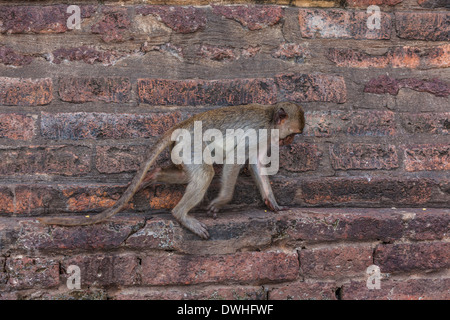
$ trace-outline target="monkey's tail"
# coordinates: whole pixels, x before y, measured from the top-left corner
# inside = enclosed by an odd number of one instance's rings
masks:
[[[157,142],[149,153],[150,155],[145,164],[140,167],[129,186],[119,200],[115,203],[113,207],[109,208],[98,214],[91,217],[43,217],[38,219],[41,223],[68,226],[92,225],[103,221],[111,217],[117,213],[127,204],[139,187],[147,172],[155,162],[158,156],[171,142],[169,132],[169,139],[166,134]]]

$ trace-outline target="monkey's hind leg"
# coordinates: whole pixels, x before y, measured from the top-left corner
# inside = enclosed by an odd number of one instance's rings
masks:
[[[194,218],[188,216],[188,212],[199,203],[201,202],[214,176],[214,168],[210,165],[203,164],[199,165],[185,165],[184,169],[189,179],[189,181],[185,193],[180,201],[171,212],[179,222],[185,227],[202,238],[207,239],[209,238],[209,234],[205,225]]]

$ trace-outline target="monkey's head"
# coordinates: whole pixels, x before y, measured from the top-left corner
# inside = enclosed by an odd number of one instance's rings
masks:
[[[273,114],[274,127],[279,130],[280,145],[290,144],[293,140],[296,134],[302,134],[305,124],[304,112],[301,106],[294,103],[286,102],[276,104],[274,107],[274,116]]]

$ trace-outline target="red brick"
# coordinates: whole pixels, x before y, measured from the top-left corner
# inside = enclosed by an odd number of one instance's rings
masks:
[[[114,173],[136,171],[147,157],[147,153],[149,150],[149,146],[96,146],[96,167],[99,172],[104,173]]]
[[[392,95],[397,95],[401,88],[406,88],[421,92],[427,92],[436,96],[441,97],[447,97],[450,93],[450,85],[437,78],[429,80],[424,80],[413,78],[399,79],[395,79],[385,75],[383,75],[376,78],[372,78],[366,85],[363,92],[381,94],[388,93]]]
[[[97,50],[96,48],[87,46],[79,46],[81,47],[64,48],[60,48],[55,50],[49,55],[48,60],[53,63],[58,64],[62,63],[64,61],[82,61],[89,64],[100,63],[108,66],[113,64],[125,55],[125,54],[114,51]]]
[[[300,250],[299,255],[301,270],[301,274],[306,278],[318,278],[323,279],[327,278],[336,279],[340,279],[348,277],[361,275],[365,273],[366,269],[372,264],[373,256],[372,257],[373,248],[366,245],[344,245],[346,246],[319,248],[307,249]]]
[[[38,117],[25,115],[10,113],[12,114],[0,114],[0,138],[4,139],[19,140],[23,140],[27,141],[31,140],[35,136],[36,128],[36,118]]]
[[[347,91],[345,81],[343,77],[339,76],[324,74],[283,74],[275,76],[275,80],[279,88],[279,92],[284,96],[284,99],[297,102],[308,102],[317,101],[343,103],[347,101]]]
[[[445,41],[450,40],[450,25],[448,22],[450,18],[450,13],[446,12],[396,12],[395,16],[397,35],[399,38],[411,40]]]
[[[84,174],[90,172],[91,166],[91,149],[87,147],[55,146],[48,147],[42,146],[29,146],[31,147],[9,148],[0,148],[0,157],[4,160],[0,164],[0,175],[14,175],[37,174],[51,174],[66,175],[70,176]]]
[[[450,131],[450,113],[417,113],[419,114],[411,113],[406,113],[401,115],[400,119],[403,127],[408,133],[414,134],[418,134],[422,133],[429,134],[448,135]]]
[[[394,113],[387,111],[364,111],[320,111],[306,112],[305,117],[307,120],[307,125],[304,132],[305,136],[329,137],[341,134],[345,134],[353,136],[390,136],[396,134],[396,128],[394,118]]]
[[[344,240],[347,241],[390,241],[401,238],[403,234],[403,226],[402,217],[393,210],[389,209],[373,209],[365,208],[363,209],[351,208],[344,209],[340,208],[315,208],[314,210],[302,209],[293,209],[289,210],[287,215],[283,216],[278,219],[277,224],[281,231],[288,236],[290,240],[300,240],[308,243],[327,242]]]
[[[5,269],[9,277],[7,286],[11,289],[21,290],[22,289],[32,289],[58,287],[59,283],[59,264],[56,260],[45,258],[37,258],[22,256],[8,257],[5,265]]]
[[[88,254],[70,256],[66,258],[61,262],[61,266],[64,271],[71,265],[75,265],[80,268],[81,280],[81,284],[82,288],[88,287],[123,286],[129,286],[141,284],[141,277],[138,270],[141,268],[139,259],[136,255],[128,253],[122,254],[100,254],[86,255]]]
[[[142,288],[125,289],[118,292],[113,295],[112,299],[117,300],[265,300],[266,294],[265,290],[260,286],[242,286],[234,285],[232,286],[227,286],[200,288],[194,288],[190,287],[186,288],[172,288],[163,290],[153,289],[140,289]]]
[[[114,7],[102,6],[102,19],[91,27],[91,32],[95,34],[99,34],[102,36],[102,40],[106,42],[120,42],[128,40],[129,36],[127,36],[129,29],[131,25],[131,21],[126,8]]]
[[[294,61],[297,63],[303,63],[306,57],[308,57],[311,55],[310,51],[303,46],[299,44],[295,43],[289,43],[285,42],[281,44],[280,45],[276,51],[272,53],[272,57],[277,58],[284,60],[290,61]]]
[[[402,2],[404,0],[346,0],[346,6],[354,8],[365,8],[372,5],[381,5],[394,6]]]
[[[199,8],[188,6],[190,7],[174,6],[169,7],[167,6],[140,6],[136,8],[136,14],[141,14],[145,16],[150,14],[158,16],[164,24],[176,32],[184,34],[193,33],[204,28],[207,21],[205,10]]]
[[[269,290],[269,294],[268,299],[271,300],[337,300],[335,293],[337,288],[337,284],[333,282],[295,282],[276,287]]]
[[[177,105],[181,106],[214,105],[236,105],[256,103],[265,104],[272,104],[276,102],[276,88],[273,79],[237,79],[215,80],[175,80],[153,79],[138,79],[138,94],[140,102],[155,105]]]
[[[445,68],[450,67],[450,44],[445,44],[443,45],[430,48],[432,49],[426,50],[426,55],[423,59],[423,64],[426,66],[432,67]]]
[[[280,168],[289,171],[294,172],[298,172],[313,171],[317,169],[319,165],[322,154],[318,149],[318,146],[314,144],[296,142],[290,145],[281,147],[280,150]]]
[[[335,144],[330,147],[331,166],[336,170],[347,170],[360,169],[364,170],[371,169],[383,169],[387,170],[397,168],[398,166],[398,158],[396,148],[392,145],[370,144]]]
[[[450,8],[450,2],[449,4],[447,0],[417,0],[417,2],[421,7],[428,8],[436,8],[443,7]]]
[[[373,40],[390,39],[391,27],[391,21],[392,19],[390,14],[381,12],[380,25],[382,26],[378,29],[369,29],[367,26],[367,20],[372,14],[365,11],[350,11],[335,9],[328,10],[318,9],[299,9],[299,19],[301,35],[305,38],[327,38],[350,39],[364,39]]]
[[[404,153],[405,163],[405,167],[406,171],[423,171],[446,170],[450,170],[450,145],[432,145],[429,144],[425,145],[420,145],[406,146]]]
[[[153,256],[147,256],[142,259],[142,280],[144,285],[185,285],[205,283],[214,283],[214,284],[226,282],[251,283],[261,283],[275,281],[287,281],[297,279],[299,267],[297,254],[271,251],[273,252],[245,252],[227,255],[211,255],[205,256],[187,255],[183,256],[175,255]]]
[[[68,31],[67,24],[67,20],[73,13],[67,13],[67,5],[55,5],[45,6],[41,5],[35,6],[23,6],[17,5],[15,6],[2,6],[2,10],[0,13],[0,33],[62,33]],[[96,12],[96,6],[88,5],[80,5],[81,19],[90,17]]]
[[[380,289],[368,289],[367,286],[366,281],[353,281],[348,284],[344,284],[342,290],[342,299],[345,300],[450,300],[450,292],[448,289],[450,286],[450,279],[446,278],[432,279],[421,278],[423,279],[397,279],[381,280],[380,285]]]
[[[250,30],[259,30],[277,24],[283,17],[283,9],[278,6],[220,6],[212,5],[214,13],[236,21],[242,25]]]
[[[436,185],[429,180],[425,179],[411,179],[389,178],[377,177],[372,179],[356,178],[330,178],[316,179],[302,182],[301,189],[301,198],[305,203],[313,205],[334,205],[338,204],[374,206],[399,205],[415,206],[426,204],[432,200],[432,193]]]
[[[17,249],[30,250],[49,251],[53,253],[59,250],[65,254],[70,251],[79,250],[92,250],[99,249],[103,250],[116,249],[132,234],[141,228],[145,225],[145,219],[136,217],[129,217],[125,218],[114,218],[105,223],[90,226],[70,227],[50,226],[31,220],[23,220],[18,223],[20,229],[17,235]]]
[[[140,114],[118,114],[77,112],[73,113],[52,113],[42,112],[41,119],[41,133],[44,138],[57,140],[64,139],[74,140],[85,139],[122,139],[145,138],[158,136],[162,134],[181,120],[181,116],[180,112],[164,113]]]
[[[200,49],[198,54],[202,57],[212,60],[217,61],[224,61],[234,60],[236,59],[236,55],[234,53],[233,48],[229,47],[222,47],[207,45],[202,45]]]
[[[131,93],[131,84],[129,78],[121,78],[115,77],[113,78],[64,78],[59,80],[59,95],[61,100],[70,102],[81,103],[93,101],[99,101],[121,103],[129,101]]]
[[[407,272],[417,270],[438,270],[450,267],[450,243],[442,242],[433,242],[431,243],[410,243],[386,244],[378,245],[374,254],[374,264],[379,266],[382,273],[388,273]]]
[[[340,67],[367,68],[385,68],[389,67],[396,68],[420,68],[424,69],[433,68],[444,68],[450,66],[450,45],[440,45],[424,49],[417,47],[406,46],[390,47],[384,55],[371,55],[361,50],[346,48],[330,48],[326,55],[328,59]]]
[[[9,214],[14,213],[14,195],[11,189],[7,187],[1,186],[0,187],[0,213],[4,213]]]
[[[61,208],[55,208],[55,204],[52,202],[59,200],[59,192],[53,188],[48,186],[34,184],[36,185],[19,185],[15,186],[15,194],[14,213],[22,215],[35,214],[41,214],[51,210],[59,209]]]
[[[52,100],[52,81],[50,78],[34,79],[12,78],[0,77],[0,104],[6,105],[29,106],[44,105],[49,104]]]
[[[22,66],[27,65],[31,63],[32,62],[34,58],[33,57],[28,55],[24,55],[20,53],[15,52],[12,48],[4,46],[0,46],[0,63],[5,64],[3,65]]]
[[[428,208],[427,210],[419,209],[410,209],[405,218],[406,226],[405,234],[408,239],[419,241],[428,240],[441,240],[449,235],[450,227],[450,211],[447,209],[436,209]]]

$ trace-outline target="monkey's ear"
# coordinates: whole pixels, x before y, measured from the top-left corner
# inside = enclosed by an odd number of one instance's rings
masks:
[[[273,118],[274,123],[278,125],[284,122],[284,120],[288,118],[288,115],[283,108],[279,108],[278,110],[275,110]]]

